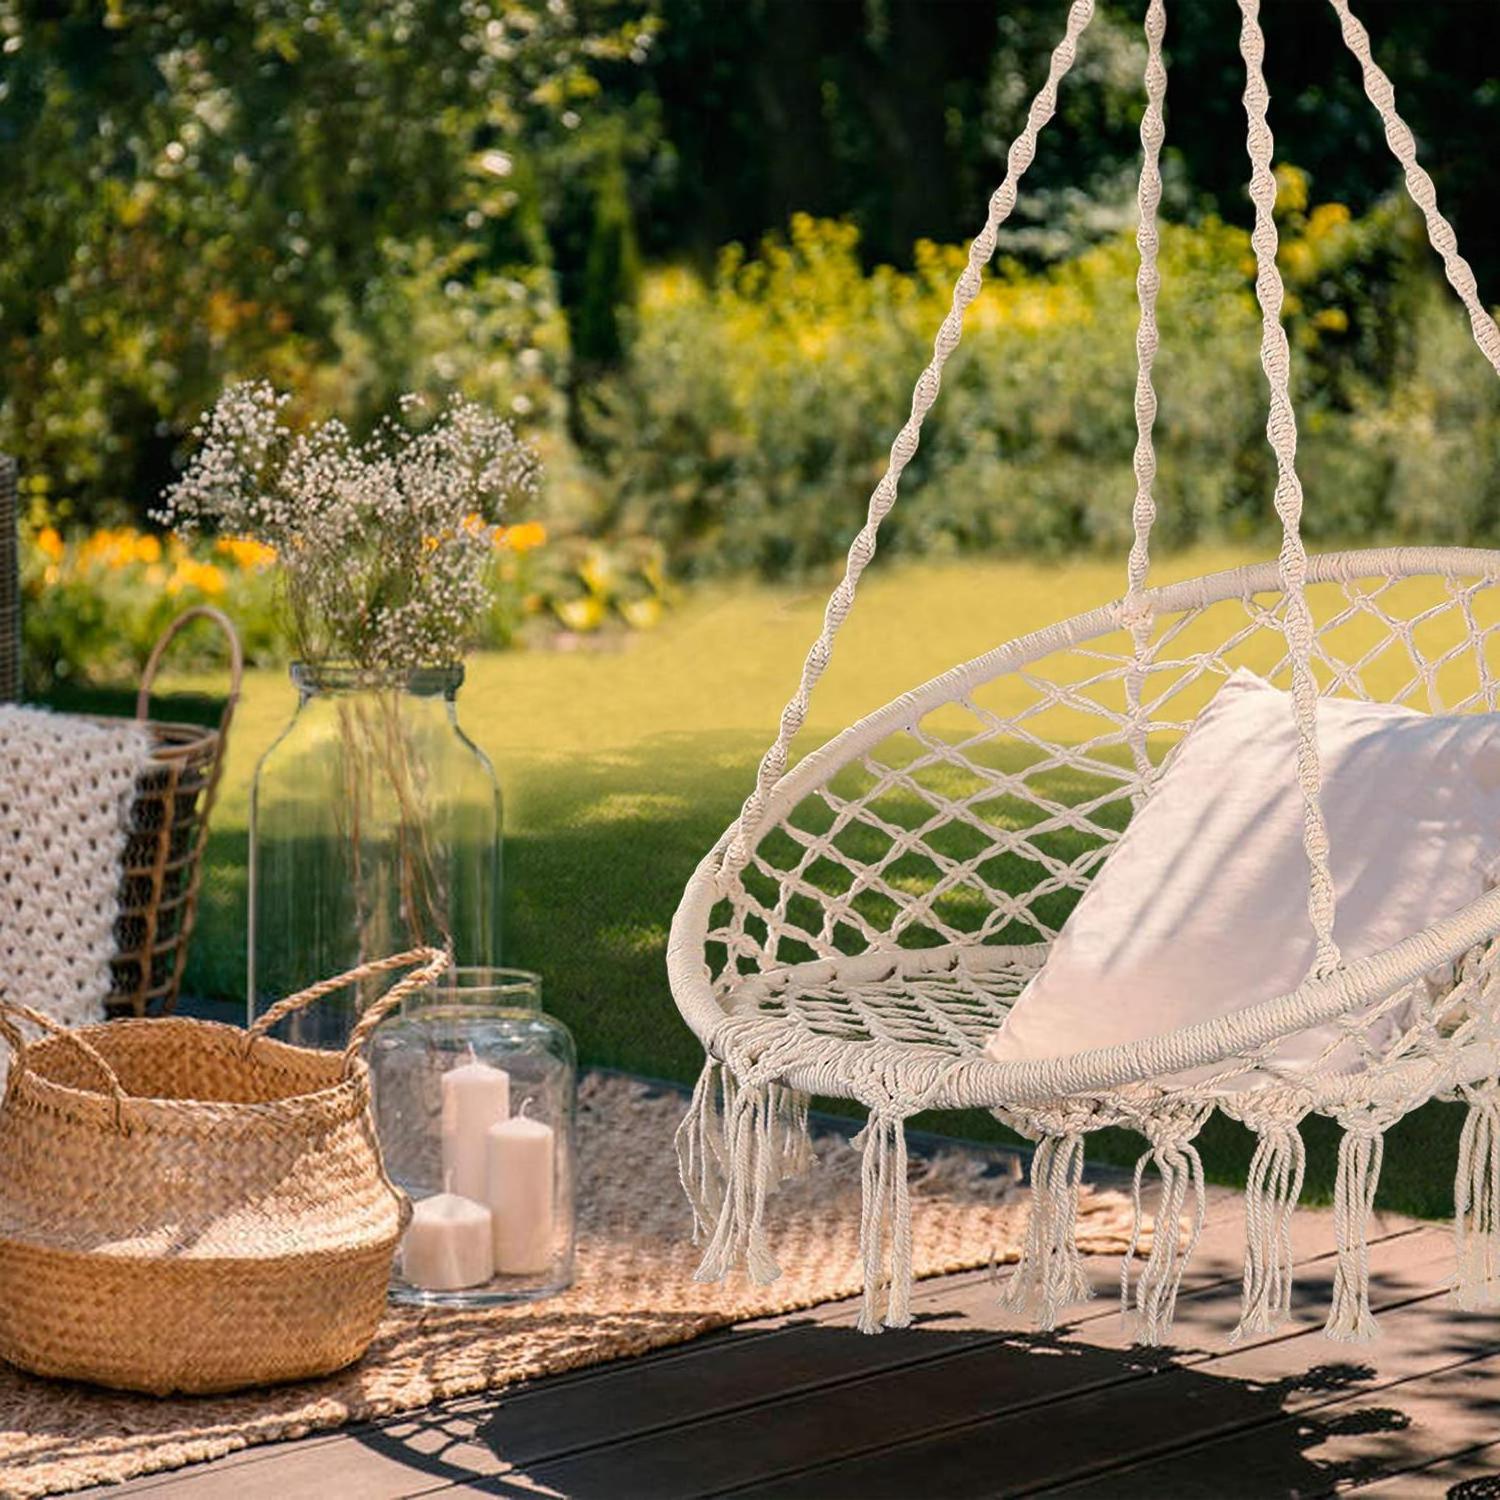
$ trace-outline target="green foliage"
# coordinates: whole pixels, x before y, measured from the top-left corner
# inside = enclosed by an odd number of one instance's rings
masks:
[[[584,292],[573,323],[573,354],[583,366],[616,365],[623,359],[628,341],[628,323],[638,297],[640,269],[624,171],[617,165],[603,174],[593,197],[593,220],[585,265]]]
[[[248,542],[201,542],[194,548],[128,527],[110,528],[66,539],[37,512],[22,532],[21,565],[25,687],[31,696],[50,695],[61,687],[134,685],[154,644],[176,614],[204,602],[224,609],[234,620],[251,664],[277,659],[281,636],[276,579],[269,552]],[[173,665],[190,667],[222,659],[222,642],[215,636],[193,634],[174,650]]]
[[[589,432],[605,477],[601,527],[656,536],[684,573],[753,569],[767,577],[819,568],[843,552],[858,524],[963,259],[960,249],[919,245],[913,273],[862,269],[854,227],[798,216],[787,238],[769,237],[753,259],[728,250],[709,285],[684,270],[658,273],[647,283],[630,367],[598,392]],[[1403,203],[1385,199],[1359,220],[1339,204],[1308,205],[1306,177],[1283,171],[1281,262],[1299,383],[1309,535],[1477,535],[1494,522],[1500,474],[1500,397],[1458,314],[1414,257],[1421,228]],[[1009,260],[976,301],[881,546],[918,553],[994,548],[1047,555],[1124,546],[1134,488],[1134,236],[1120,234],[1035,274]],[[1273,522],[1252,256],[1246,232],[1210,218],[1195,228],[1167,224],[1162,234],[1156,490],[1163,543],[1262,535]],[[1462,448],[1462,502],[1439,479]]]
[[[556,162],[574,159],[622,106],[653,35],[652,0],[394,0],[394,4],[329,6],[318,0],[251,0],[230,8],[204,0],[141,4],[0,0],[0,168],[9,206],[0,220],[0,445],[49,478],[52,495],[85,519],[147,506],[168,478],[187,429],[230,378],[261,376],[298,394],[304,409],[336,413],[361,426],[405,388],[441,395],[458,384],[513,411],[560,356],[542,219]]]

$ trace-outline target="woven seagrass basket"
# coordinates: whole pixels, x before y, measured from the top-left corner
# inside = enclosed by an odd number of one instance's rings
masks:
[[[147,663],[137,697],[136,718],[144,722],[152,738],[151,764],[137,779],[130,811],[115,932],[116,951],[111,963],[111,991],[105,1006],[110,1017],[169,1013],[176,1003],[196,915],[208,822],[218,786],[229,725],[238,699],[243,671],[242,648],[230,620],[217,609],[201,605],[178,615],[158,640]],[[172,641],[188,624],[201,619],[214,623],[228,639],[230,662],[229,693],[217,728],[149,719],[150,698],[158,670]]]
[[[0,999],[0,1029],[14,1055],[0,1115],[0,1356],[30,1372],[157,1394],[214,1392],[325,1375],[363,1355],[384,1308],[393,1253],[410,1207],[385,1174],[375,1136],[362,1044],[383,1015],[446,968],[444,953],[423,949],[367,964],[282,1001],[249,1029],[174,1017],[117,1021],[71,1030],[15,1002]],[[420,964],[366,1009],[342,1054],[294,1047],[264,1035],[279,1019],[346,985]],[[23,1021],[48,1034],[27,1041]]]

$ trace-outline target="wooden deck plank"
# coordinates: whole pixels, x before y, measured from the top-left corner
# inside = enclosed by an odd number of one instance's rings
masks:
[[[926,1358],[930,1348],[913,1332],[849,1341],[807,1337],[809,1325],[832,1329],[853,1324],[859,1303],[852,1299],[805,1314],[786,1315],[767,1325],[746,1325],[751,1333],[765,1327],[790,1335],[768,1350],[739,1331],[678,1349],[677,1358],[599,1367],[573,1375],[565,1386],[551,1380],[504,1395],[506,1455],[519,1465],[571,1450],[719,1414],[764,1399],[769,1390],[782,1397]],[[920,1284],[914,1302],[920,1329],[947,1328],[953,1349],[991,1339],[997,1332],[1017,1329],[1021,1321],[999,1308],[997,1288],[984,1273]],[[1232,1212],[1207,1228],[1187,1293],[1227,1282],[1239,1288],[1242,1242],[1237,1194]],[[1100,1257],[1091,1268],[1099,1298],[1076,1311],[1079,1324],[1117,1316],[1117,1260]],[[1311,1218],[1299,1243],[1307,1262],[1332,1252],[1331,1218],[1318,1214]],[[1235,1323],[1234,1308],[1226,1305],[1204,1329],[1203,1347],[1222,1341]],[[1384,1220],[1376,1238],[1415,1231],[1410,1220]]]
[[[702,1354],[727,1342],[738,1359],[760,1338],[770,1338],[790,1326],[805,1327],[809,1322],[851,1326],[858,1315],[858,1298],[848,1298],[803,1311],[774,1315],[628,1360],[573,1371],[497,1395],[488,1393],[441,1404],[441,1412],[489,1412],[497,1401],[513,1402],[541,1393],[549,1410],[543,1419],[556,1429],[560,1419],[558,1408],[576,1396],[576,1408],[615,1426],[621,1402],[655,1380],[675,1381],[695,1397],[703,1390],[704,1369],[719,1370],[718,1355],[706,1366],[695,1366]],[[289,1442],[252,1447],[207,1463],[85,1492],[81,1500],[142,1494],[199,1483],[205,1476],[269,1461],[299,1463],[317,1447],[348,1442],[364,1442],[370,1433],[408,1420],[400,1415],[370,1424],[361,1424]],[[1204,1283],[1239,1273],[1237,1244],[1241,1196],[1229,1189],[1210,1189],[1203,1239],[1191,1276]],[[914,1307],[930,1316],[959,1319],[996,1301],[997,1291],[987,1271],[972,1271],[921,1281],[914,1290]],[[883,1338],[849,1340],[845,1348],[880,1358]],[[1113,1281],[1114,1259],[1099,1258],[1096,1280],[1106,1293]],[[1405,1232],[1412,1222],[1395,1218],[1381,1223],[1383,1232]],[[580,1441],[607,1440],[608,1432],[572,1436],[564,1445],[571,1448]],[[1087,1316],[1109,1316],[1106,1304],[1083,1310]],[[590,1388],[602,1380],[606,1388],[596,1392]],[[632,1430],[627,1422],[619,1429],[627,1435]]]
[[[1446,1456],[1413,1469],[1404,1469],[1383,1479],[1350,1488],[1362,1500],[1493,1500],[1500,1492],[1500,1435],[1493,1440],[1476,1444],[1459,1453]]]
[[[1385,1336],[1378,1346],[1342,1348],[1325,1340],[1314,1326],[1202,1358],[1187,1358],[1091,1392],[1080,1386],[1038,1412],[992,1416],[971,1422],[954,1412],[944,1430],[897,1445],[880,1445],[842,1463],[835,1461],[732,1492],[762,1500],[801,1494],[900,1496],[919,1484],[954,1500],[992,1493],[998,1479],[977,1463],[977,1454],[1004,1455],[1004,1494],[1058,1494],[1094,1500],[1133,1496],[1268,1496],[1328,1493],[1334,1479],[1321,1459],[1306,1454],[1309,1422],[1338,1430],[1341,1411],[1380,1405],[1379,1391],[1464,1362],[1491,1360],[1497,1329],[1493,1314],[1459,1314],[1431,1284],[1443,1260],[1433,1258],[1379,1269],[1377,1306],[1397,1301],[1382,1314]],[[1313,1286],[1302,1301],[1321,1303],[1327,1287]],[[1220,1451],[1258,1455],[1254,1467]],[[556,1478],[545,1469],[531,1471],[539,1478]],[[1083,1359],[1101,1353],[1085,1347]]]
[[[981,1494],[991,1481],[973,1461],[975,1452],[1007,1452],[1007,1487],[1042,1483],[1094,1461],[1144,1451],[1119,1432],[1147,1433],[1161,1401],[1221,1396],[1213,1414],[1221,1423],[1269,1419],[1281,1409],[1282,1390],[1259,1393],[1253,1380],[1210,1377],[1200,1368],[1247,1361],[1275,1343],[1274,1365],[1306,1368],[1327,1358],[1328,1347],[1312,1320],[1292,1336],[1274,1336],[1228,1350],[1200,1346],[1217,1341],[1237,1294],[1222,1285],[1183,1300],[1180,1311],[1183,1342],[1199,1349],[1188,1354],[1133,1349],[1117,1318],[1100,1319],[1053,1341],[1025,1334],[1002,1335],[975,1347],[948,1349],[942,1332],[916,1329],[899,1337],[931,1352],[890,1370],[860,1377],[810,1396],[775,1396],[755,1406],[673,1430],[526,1466],[527,1474],[566,1495],[602,1494],[612,1474],[618,1496],[683,1497],[763,1485],[745,1492],[768,1496],[801,1494],[815,1477],[821,1494],[919,1493],[938,1452],[947,1452]],[[1446,1266],[1446,1237],[1431,1231],[1410,1238],[1422,1244],[1416,1255],[1376,1247],[1371,1260],[1384,1300],[1405,1300],[1430,1290]],[[1302,1310],[1318,1316],[1326,1302],[1331,1266],[1320,1262],[1321,1274],[1303,1278]],[[486,1440],[511,1457],[503,1406],[486,1430]],[[1042,1431],[1062,1440],[1059,1453],[1035,1439]],[[1101,1427],[1093,1419],[1103,1411],[1112,1415]],[[827,1488],[836,1473],[842,1487]],[[949,1486],[960,1494],[957,1473]]]
[[[1500,1352],[1419,1375],[1383,1382],[1352,1398],[1340,1396],[1305,1407],[1260,1430],[1243,1432],[1158,1462],[1113,1472],[1086,1486],[1058,1487],[1045,1493],[1070,1500],[1098,1500],[1133,1493],[1163,1493],[1160,1486],[1170,1480],[1172,1494],[1187,1500],[1207,1500],[1225,1492],[1214,1484],[1226,1474],[1235,1474],[1245,1494],[1274,1495],[1275,1474],[1266,1457],[1291,1440],[1306,1460],[1316,1464],[1326,1491],[1349,1489],[1368,1495],[1372,1481],[1385,1477],[1387,1494],[1408,1496],[1418,1488],[1416,1470],[1472,1446],[1479,1435],[1494,1435],[1500,1418]],[[1478,1474],[1488,1480],[1496,1473],[1492,1462],[1487,1473],[1481,1465]],[[1494,1317],[1487,1319],[1493,1334]]]
[[[790,1398],[815,1415],[814,1434],[828,1427],[832,1414],[817,1415],[829,1393],[878,1375],[897,1379],[906,1365],[926,1369],[995,1344],[1013,1324],[996,1309],[995,1289],[981,1272],[919,1285],[916,1299],[923,1330],[863,1340],[841,1330],[858,1311],[853,1300],[768,1320],[644,1358],[574,1373],[500,1396],[468,1398],[419,1415],[237,1454],[211,1464],[148,1478],[98,1494],[178,1494],[191,1484],[193,1500],[219,1495],[283,1497],[303,1492],[281,1478],[306,1472],[326,1487],[341,1472],[345,1449],[359,1449],[360,1493],[393,1495],[504,1471],[508,1488],[526,1477],[555,1485],[550,1464],[598,1464],[613,1484],[624,1472],[611,1456],[618,1445],[630,1452],[675,1441],[671,1435],[714,1420],[732,1427],[760,1407],[785,1408]],[[1184,1297],[1183,1343],[1206,1355],[1233,1327],[1241,1248],[1239,1195],[1216,1190],[1190,1284],[1212,1293],[1201,1309],[1186,1312],[1192,1293]],[[1047,1356],[1011,1350],[1022,1357],[1008,1384],[1026,1405],[1066,1389],[1027,1365]],[[1298,1257],[1311,1262],[1331,1249],[1329,1215],[1314,1213],[1299,1222]],[[1093,1338],[1094,1326],[1117,1325],[1110,1301],[1081,1309],[1079,1332],[1101,1349],[1119,1348],[1120,1339]],[[1113,1290],[1117,1261],[1103,1258],[1095,1270],[1107,1296]],[[1376,1231],[1396,1238],[1416,1232],[1409,1220],[1383,1220]],[[475,1441],[494,1462],[471,1462],[465,1439]],[[1109,1370],[1099,1367],[1106,1382],[1121,1372],[1117,1352]],[[385,1455],[386,1471],[369,1465],[376,1455]]]
[[[640,1372],[624,1367],[557,1393],[546,1383],[500,1400],[488,1436],[513,1464],[525,1467],[566,1453],[734,1414],[773,1399],[779,1402],[887,1372],[895,1373],[968,1351],[980,1352],[1021,1326],[1021,1320],[999,1307],[995,1288],[986,1281],[970,1281],[922,1301],[914,1329],[851,1343],[840,1325],[853,1321],[857,1306],[846,1304],[832,1318],[790,1324],[772,1346],[725,1339],[701,1358]],[[1205,1354],[1222,1347],[1237,1317],[1240,1270],[1236,1260],[1232,1275],[1186,1293],[1175,1339],[1177,1350]],[[1127,1347],[1118,1327],[1115,1260],[1105,1258],[1092,1267],[1102,1296],[1080,1309],[1076,1335],[1098,1343],[1089,1330],[1103,1324],[1108,1348]],[[1435,1247],[1438,1274],[1447,1248],[1444,1240]],[[1016,1396],[1029,1402],[1038,1393],[1022,1385]]]

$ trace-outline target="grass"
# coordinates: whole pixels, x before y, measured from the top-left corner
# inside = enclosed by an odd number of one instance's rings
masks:
[[[573,1029],[586,1062],[686,1082],[696,1075],[702,1053],[674,1008],[664,977],[664,947],[673,909],[694,865],[736,813],[822,615],[823,593],[729,584],[692,595],[652,634],[630,638],[619,650],[539,651],[484,656],[473,661],[459,704],[464,727],[493,759],[506,796],[507,959],[544,974],[548,1007]],[[872,572],[812,707],[813,725],[798,743],[802,751],[927,677],[1013,636],[1099,604],[1119,593],[1123,570],[1112,563],[1083,561],[1057,566],[976,561],[913,566]],[[254,763],[289,717],[294,699],[282,673],[254,672],[248,678],[209,854],[204,907],[187,983],[197,994],[243,995],[247,793]],[[1381,1202],[1403,1211],[1435,1216],[1449,1212],[1459,1110],[1439,1104],[1418,1112],[1390,1133]],[[1252,1143],[1246,1131],[1216,1116],[1199,1142],[1211,1178],[1242,1182]],[[1337,1132],[1324,1121],[1309,1122],[1309,1198],[1326,1201],[1332,1189]],[[926,1128],[989,1141],[1008,1137],[988,1115],[949,1115],[921,1119]],[[1217,550],[1170,559],[1161,576],[1184,576],[1250,560],[1244,555]],[[1095,1159],[1133,1163],[1142,1142],[1126,1132],[1104,1132],[1090,1144]]]

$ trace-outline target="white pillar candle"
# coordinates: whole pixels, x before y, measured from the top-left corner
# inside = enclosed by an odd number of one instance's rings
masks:
[[[491,1127],[488,1133],[488,1200],[492,1213],[495,1272],[504,1275],[532,1274],[549,1269],[552,1258],[554,1202],[554,1132],[549,1126],[522,1114]]]
[[[494,1125],[509,1118],[509,1074],[503,1070],[484,1064],[470,1050],[470,1060],[442,1074],[442,1114],[441,1129],[443,1180],[449,1191],[482,1203],[486,1197],[487,1132]]]
[[[493,1273],[493,1233],[491,1212],[486,1206],[449,1191],[417,1201],[402,1244],[402,1276],[412,1285],[428,1291],[453,1291],[480,1285],[490,1280]]]

